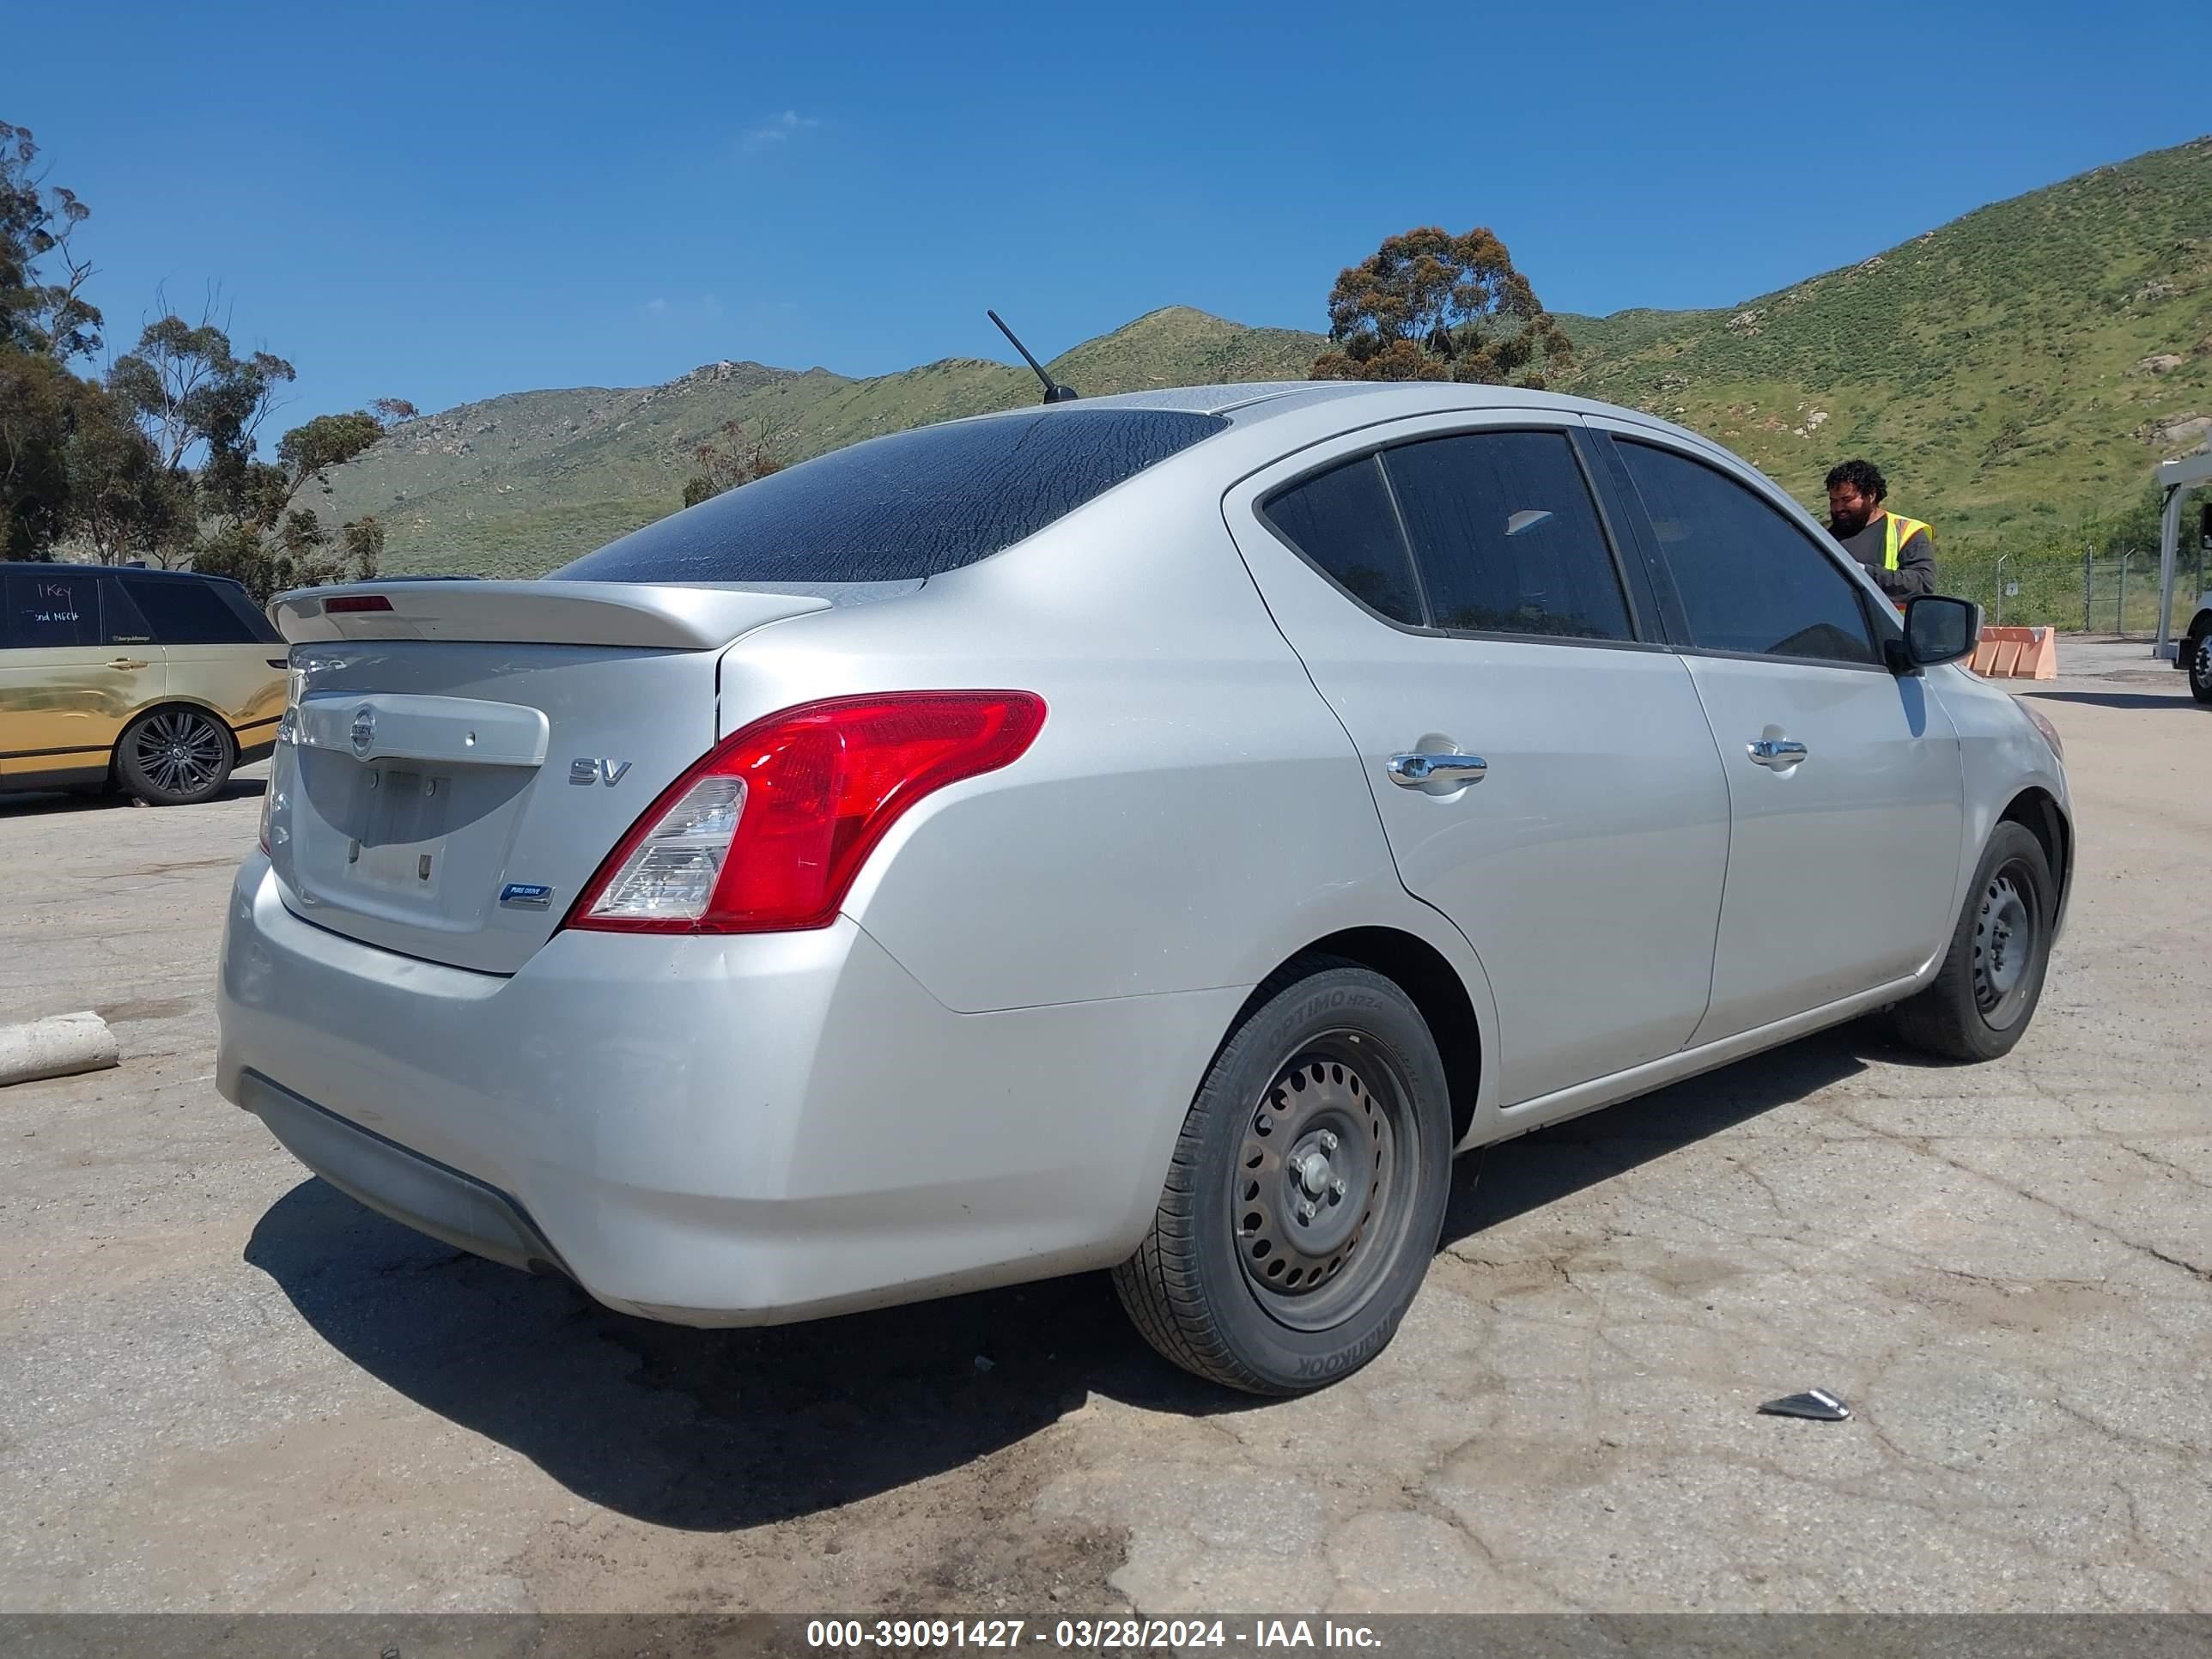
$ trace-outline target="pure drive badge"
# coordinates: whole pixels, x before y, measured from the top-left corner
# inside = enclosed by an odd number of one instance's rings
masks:
[[[551,887],[543,884],[509,883],[502,887],[499,901],[502,907],[534,909],[544,909],[549,907]]]

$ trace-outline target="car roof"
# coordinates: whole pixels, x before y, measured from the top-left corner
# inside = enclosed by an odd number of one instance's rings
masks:
[[[1532,414],[1595,416],[1633,422],[1712,453],[1727,453],[1707,437],[1644,411],[1550,391],[1474,383],[1436,382],[1360,382],[1304,380],[1166,387],[1090,398],[1045,407],[1057,410],[1128,409],[1184,412],[1223,416],[1241,428],[1315,412],[1335,416],[1347,428],[1421,414],[1482,409],[1525,410]]]
[[[143,565],[111,565],[58,561],[27,561],[0,563],[0,570],[53,570],[81,574],[117,577],[125,575],[182,581],[222,582],[241,586],[237,579],[212,573],[173,570]]]

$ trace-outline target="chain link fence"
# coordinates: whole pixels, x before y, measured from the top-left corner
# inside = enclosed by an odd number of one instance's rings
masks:
[[[1950,559],[1938,550],[1937,591],[1979,603],[1987,623],[2048,626],[2131,639],[2155,637],[2160,590],[2158,548],[2154,546],[2087,547],[2078,553],[1978,554]],[[2171,627],[2176,635],[2185,629],[2206,586],[2207,555],[2201,542],[2191,547],[2192,536],[2179,550]]]

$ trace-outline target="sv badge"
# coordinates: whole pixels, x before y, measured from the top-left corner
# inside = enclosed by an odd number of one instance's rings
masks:
[[[604,758],[578,758],[572,761],[568,781],[573,785],[589,787],[600,782],[611,787],[618,782],[631,767],[632,763],[628,760],[615,761]]]

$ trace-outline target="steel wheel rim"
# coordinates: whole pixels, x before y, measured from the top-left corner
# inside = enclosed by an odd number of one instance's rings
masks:
[[[1282,1063],[1243,1118],[1228,1196],[1232,1243],[1246,1285],[1267,1316],[1292,1329],[1316,1331],[1336,1326],[1374,1295],[1387,1274],[1410,1219],[1419,1164],[1419,1126],[1411,1109],[1411,1088],[1395,1061],[1373,1040],[1353,1031],[1333,1031],[1304,1043]]]
[[[156,787],[171,794],[192,795],[210,791],[220,776],[227,757],[227,739],[206,717],[184,711],[170,711],[155,714],[140,726],[134,738],[134,757],[142,775]]]
[[[2193,664],[2193,674],[2200,686],[2212,688],[2212,632],[2199,638]]]
[[[1972,987],[1978,1010],[1992,1030],[2007,1030],[2018,1018],[2033,983],[2033,969],[2043,933],[2039,893],[2025,864],[2017,860],[2008,861],[1992,874],[1981,896],[1974,923]]]

